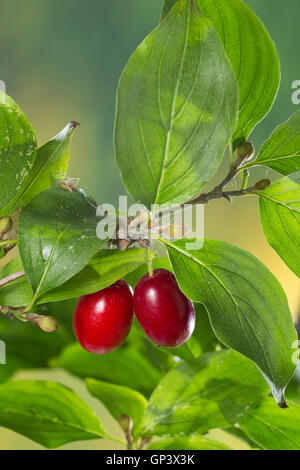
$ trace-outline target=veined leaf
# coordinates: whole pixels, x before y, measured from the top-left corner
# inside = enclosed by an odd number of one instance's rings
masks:
[[[50,290],[62,284],[75,275],[87,265],[91,258],[108,241],[97,239],[96,230],[98,220],[95,211],[84,194],[76,190],[71,193],[61,188],[56,188],[45,191],[34,198],[28,206],[22,210],[19,222],[19,250],[22,263],[34,293],[33,302]]]
[[[43,191],[52,187],[55,180],[58,179],[65,179],[68,167],[70,155],[70,144],[74,130],[79,124],[71,121],[61,132],[37,151],[37,157],[33,167],[30,173],[30,177],[26,181],[26,183],[22,189],[6,210],[10,214],[29,203],[35,196]]]
[[[230,426],[238,421],[253,406],[260,402],[263,397],[268,394],[268,386],[253,363],[234,351],[226,350],[224,351],[205,354],[195,361],[187,363],[182,362],[164,377],[150,398],[143,422],[142,434],[146,436],[179,435],[188,435],[192,433],[202,433],[214,428]]]
[[[244,417],[240,420],[239,424],[243,431],[254,441],[265,450],[300,450],[300,405],[295,402],[289,402],[290,408],[286,410],[281,410],[275,407],[272,399],[266,398],[258,407],[252,410]]]
[[[145,250],[138,248],[129,249],[124,252],[117,250],[102,250],[93,257],[85,268],[62,285],[57,287],[56,289],[47,293],[41,297],[40,302],[51,302],[93,293],[110,286],[120,279],[124,277],[141,266],[146,263],[146,254]],[[152,257],[156,256],[153,252]]]
[[[291,270],[300,278],[300,170],[292,175],[283,178],[275,182],[265,190],[257,193],[260,197],[260,213],[263,230],[268,242],[279,255]]]
[[[214,174],[218,168],[236,125],[238,105],[238,90],[234,73],[225,53],[217,33],[205,17],[200,13],[195,0],[187,0],[177,4],[166,18],[145,40],[132,55],[121,77],[118,92],[115,131],[115,143],[117,163],[121,171],[125,186],[134,199],[143,203],[149,207],[153,204],[171,203],[182,203],[197,195]]]
[[[280,81],[280,66],[277,51],[268,33],[260,20],[242,0],[197,0],[201,12],[209,19],[219,35],[238,80],[240,101],[239,106],[239,120],[233,138],[237,145],[246,140],[253,129],[264,117],[268,113],[272,106],[277,93]],[[168,13],[171,7],[175,4],[177,0],[165,0],[163,11],[163,17]]]
[[[52,367],[60,367],[77,376],[84,378],[89,377],[124,386],[129,386],[147,396],[150,394],[159,382],[163,375],[163,371],[154,365],[138,347],[131,343],[129,336],[129,341],[120,349],[106,355],[94,355],[86,351],[78,344],[71,345],[64,349],[61,354],[57,359],[51,361]]]
[[[102,250],[94,256],[91,259],[86,267],[66,282],[52,290],[47,292],[38,299],[37,304],[43,304],[49,302],[55,302],[93,293],[108,287],[138,268],[146,262],[146,257],[145,250],[137,248],[135,249],[129,249],[124,252],[116,250]],[[0,305],[8,305],[16,307],[25,306],[29,303],[32,297],[32,289],[26,277],[24,277],[0,288]],[[5,266],[0,272],[0,278],[4,278],[9,275],[19,271],[23,269],[20,259],[16,258]]]
[[[122,386],[116,385],[93,379],[86,379],[86,384],[89,391],[92,395],[100,400],[118,422],[122,415],[126,415],[132,419],[133,423],[133,432],[135,436],[138,435],[138,431],[142,421],[147,404],[146,398],[138,392],[132,389]]]
[[[106,432],[92,409],[78,396],[71,390],[55,382],[31,381],[18,381],[6,383],[0,386],[0,425],[19,433],[50,449],[73,441],[106,438],[111,438]]]
[[[256,160],[248,166],[253,166],[257,164],[267,166],[275,170],[284,175],[288,175],[299,170],[300,170],[300,111],[298,111],[290,117],[288,121],[279,126],[261,148],[260,152]]]
[[[216,335],[224,344],[241,353],[252,360],[261,370],[269,384],[277,403],[284,406],[284,392],[295,371],[296,367],[292,360],[294,342],[297,338],[286,296],[279,282],[263,264],[251,254],[233,245],[223,242],[206,239],[203,249],[195,251],[185,251],[186,240],[170,243],[162,240],[167,246],[174,271],[182,291],[193,301],[204,303],[209,313],[211,322]]]
[[[167,437],[159,439],[154,442],[149,446],[147,450],[212,450],[232,450],[227,446],[219,442],[206,438],[201,435],[194,435],[186,437]]]
[[[29,176],[36,157],[37,148],[35,132],[29,121],[23,112],[15,102],[11,98],[0,91],[0,185],[1,189],[0,206],[0,215],[6,215],[6,207],[16,196],[21,191]]]

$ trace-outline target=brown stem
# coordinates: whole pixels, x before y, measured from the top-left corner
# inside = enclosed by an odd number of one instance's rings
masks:
[[[19,271],[19,272],[12,274],[1,280],[0,281],[0,287],[6,286],[8,284],[20,278],[25,276],[25,272],[23,271]]]
[[[143,450],[145,446],[149,444],[151,442],[152,438],[153,437],[145,437],[141,439],[140,444],[138,450]]]

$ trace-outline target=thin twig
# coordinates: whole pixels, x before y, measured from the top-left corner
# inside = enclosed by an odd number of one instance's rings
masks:
[[[1,280],[0,281],[0,287],[6,286],[8,284],[16,280],[25,276],[25,272],[23,271],[19,271],[19,272],[12,274]]]

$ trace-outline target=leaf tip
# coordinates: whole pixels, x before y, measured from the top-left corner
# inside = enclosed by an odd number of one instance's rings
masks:
[[[289,407],[286,402],[285,399],[281,399],[283,400],[279,403],[278,404],[281,409],[288,409]]]

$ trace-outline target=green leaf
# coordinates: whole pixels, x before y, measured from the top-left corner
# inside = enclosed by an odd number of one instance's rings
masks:
[[[99,420],[91,408],[78,396],[71,390],[55,382],[33,381],[18,381],[6,383],[0,386],[0,425],[23,435],[48,448],[52,449],[73,441],[106,438],[110,438],[102,426]]]
[[[179,435],[188,435],[192,433],[202,433],[214,428],[230,426],[238,421],[251,407],[259,402],[267,394],[268,388],[256,367],[248,360],[234,351],[225,350],[220,352],[205,354],[193,362],[187,363],[182,362],[165,376],[151,396],[148,407],[145,414],[142,432],[144,436]]]
[[[17,209],[25,206],[38,194],[47,189],[51,188],[56,181],[65,177],[67,172],[70,155],[70,145],[74,130],[79,124],[71,121],[60,133],[42,147],[38,149],[36,160],[28,178],[22,189],[13,200],[6,209],[6,214],[13,214]]]
[[[147,450],[212,450],[210,451],[219,450],[232,450],[227,446],[219,442],[206,438],[200,435],[191,435],[193,436],[184,437],[162,438],[157,440],[150,445]]]
[[[84,295],[93,293],[108,287],[132,271],[134,271],[140,266],[145,264],[146,256],[145,250],[137,248],[135,249],[129,249],[124,252],[116,250],[102,250],[91,258],[88,265],[81,271],[63,284],[48,292],[41,296],[36,304],[43,304],[49,302],[55,302],[78,297]],[[28,304],[32,297],[32,290],[25,276],[3,287],[0,287],[0,305],[18,306],[24,306]],[[0,279],[19,271],[23,269],[20,259],[16,259],[7,264],[4,269],[0,270]]]
[[[298,111],[293,115],[284,123],[276,129],[262,147],[256,160],[248,166],[253,166],[257,164],[267,166],[275,170],[284,175],[288,175],[299,170],[300,170],[300,111]]]
[[[161,22],[164,19],[173,7],[177,1],[178,0],[164,0],[161,16]]]
[[[260,215],[264,233],[268,242],[293,272],[300,278],[300,171],[292,175],[283,178],[275,182],[265,190],[257,193],[260,197]]]
[[[60,324],[59,330],[52,334],[47,335],[37,327],[31,324],[26,324],[16,321],[12,322],[7,319],[1,319],[0,324],[0,340],[4,341],[6,345],[7,363],[14,362],[18,364],[18,368],[40,368],[47,367],[50,359],[57,356],[66,345],[74,340],[69,332]]]
[[[126,415],[132,419],[133,423],[133,434],[137,436],[147,405],[147,401],[145,397],[138,392],[127,387],[110,384],[105,382],[92,379],[86,379],[87,388],[92,395],[100,400],[118,422],[122,415]]]
[[[242,0],[197,0],[200,10],[209,19],[219,35],[237,78],[239,87],[239,120],[233,139],[237,144],[245,141],[255,126],[261,121],[271,108],[278,91],[280,80],[280,66],[277,52],[273,42],[261,21]],[[163,15],[165,15],[175,2],[174,0],[165,0]]]
[[[144,264],[137,269],[126,275],[125,279],[133,289],[137,286],[136,285],[143,276],[148,273],[148,268],[147,264]],[[158,257],[159,258],[154,258],[152,261],[153,268],[154,270],[159,269],[165,269],[171,271],[172,271],[172,267],[168,258]]]
[[[76,190],[71,193],[61,188],[56,188],[45,191],[37,196],[21,213],[19,223],[19,251],[23,266],[34,292],[32,304],[49,290],[61,285],[84,268],[90,260],[106,241],[97,238],[96,229],[98,221],[95,211],[84,194]]]
[[[247,434],[237,425],[238,426],[233,426],[229,428],[226,428],[226,433],[231,435],[245,442],[250,448],[257,451],[259,446],[255,442],[251,440]],[[273,401],[273,405],[274,407],[274,403]]]
[[[243,431],[254,441],[265,450],[300,450],[300,405],[295,402],[289,402],[290,408],[283,410],[276,407],[271,399],[266,398],[258,407],[250,411],[244,418],[238,422]]]
[[[30,301],[32,297],[32,289],[29,283],[25,277],[22,277],[10,283],[5,286],[0,287],[0,305],[16,307],[26,306]],[[2,268],[0,270],[0,278],[3,279],[13,274],[23,270],[23,266],[19,257],[17,257],[8,263]]]
[[[56,359],[51,361],[52,367],[60,367],[77,376],[84,378],[89,377],[124,386],[129,386],[147,396],[149,395],[159,382],[163,375],[163,371],[153,365],[149,359],[137,348],[129,341],[120,349],[106,355],[94,355],[84,350],[78,344],[74,344],[64,349],[60,356]]]
[[[19,107],[11,98],[0,91],[0,185],[1,189],[0,206],[0,215],[6,215],[6,207],[22,189],[30,173],[36,157],[37,148],[35,132],[29,121],[23,112]]]
[[[5,364],[0,364],[0,384],[4,383],[5,382],[11,378],[15,372],[23,366],[23,362],[11,357],[8,358],[9,362]],[[1,339],[1,328],[0,330],[0,341]]]
[[[194,0],[187,0],[183,3],[178,3],[167,17],[145,40],[132,55],[121,77],[118,92],[115,131],[115,143],[117,163],[122,175],[125,187],[135,200],[140,201],[149,207],[154,203],[183,203],[198,194],[215,173],[219,166],[236,124],[238,103],[238,89],[234,74],[217,34],[205,17],[200,12]]]
[[[85,268],[62,285],[57,287],[56,289],[47,293],[41,297],[40,302],[51,302],[93,293],[110,286],[120,279],[124,277],[129,273],[135,270],[146,262],[146,254],[145,250],[138,248],[129,249],[124,252],[117,250],[102,250],[93,257]],[[153,252],[152,257],[156,256]]]
[[[292,360],[294,342],[297,338],[286,296],[279,282],[259,260],[249,253],[233,245],[223,242],[206,239],[202,250],[186,251],[186,239],[175,243],[164,242],[167,246],[176,277],[183,292],[193,301],[204,303],[209,313],[211,322],[216,335],[224,344],[241,353],[253,361],[259,367],[269,384],[275,399],[280,404],[284,402],[284,392],[295,371],[295,365]]]

